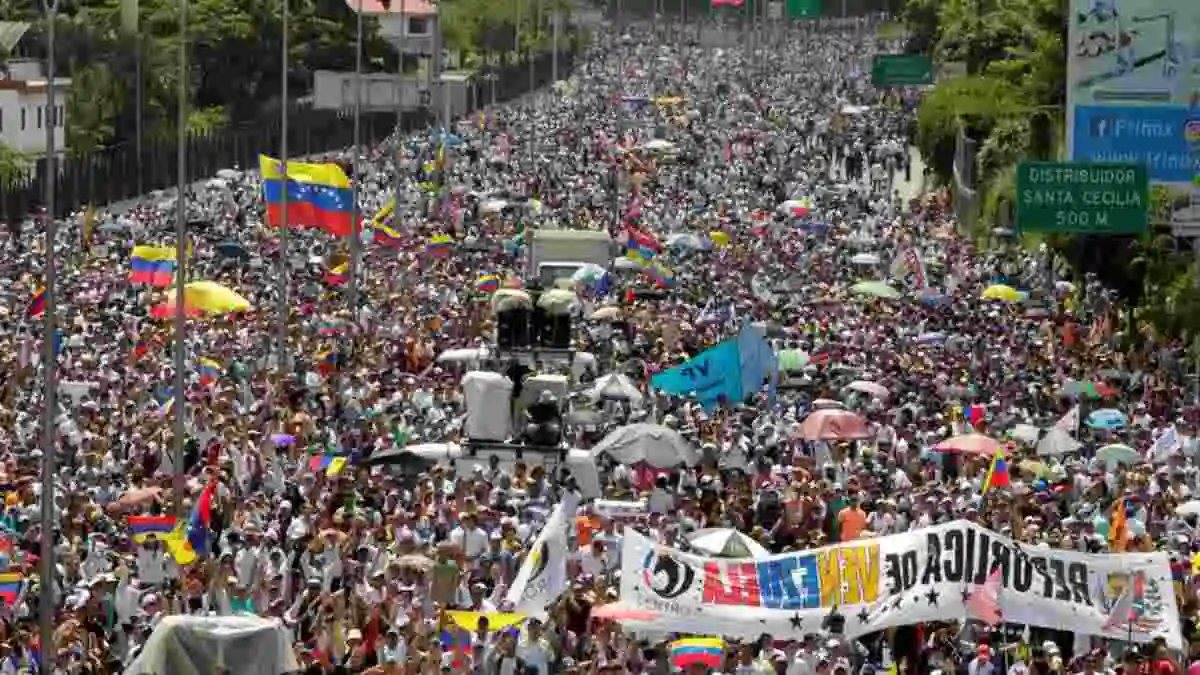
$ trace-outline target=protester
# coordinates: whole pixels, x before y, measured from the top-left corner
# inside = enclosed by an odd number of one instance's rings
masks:
[[[120,673],[167,615],[241,614],[278,619],[290,631],[298,661],[311,673],[666,673],[670,668],[669,635],[633,634],[592,613],[617,599],[623,534],[631,526],[677,547],[702,528],[733,527],[767,552],[795,551],[967,518],[1031,545],[1087,551],[1166,549],[1180,565],[1177,592],[1188,638],[1195,628],[1196,429],[1181,345],[1118,323],[1121,307],[1095,283],[1058,280],[1048,255],[1006,246],[982,251],[960,234],[943,194],[918,189],[923,173],[908,146],[916,94],[873,90],[866,78],[876,44],[871,20],[792,24],[750,49],[677,42],[664,21],[599,32],[577,72],[554,89],[456,122],[444,135],[424,133],[368,148],[354,176],[368,217],[385,205],[399,174],[403,190],[388,230],[365,231],[357,264],[347,239],[299,229],[282,238],[265,224],[258,174],[234,167],[188,194],[190,277],[235,289],[249,307],[188,319],[184,454],[174,456],[174,335],[167,286],[130,282],[134,245],[174,247],[174,203],[146,200],[126,210],[107,209],[63,223],[56,243],[58,398],[53,531],[40,519],[41,306],[47,251],[36,219],[0,236],[5,268],[0,432],[5,496],[3,566],[20,581],[2,596],[0,670],[14,673],[53,657],[57,673]],[[681,432],[703,457],[695,467],[658,474],[600,458],[603,498],[647,504],[607,513],[596,504],[560,510],[574,532],[566,591],[532,619],[510,612],[509,594],[545,523],[576,486],[538,460],[400,469],[373,460],[401,446],[463,441],[463,364],[437,358],[451,349],[489,347],[496,324],[488,295],[524,279],[522,232],[552,226],[609,230],[619,241],[658,245],[653,264],[615,265],[602,284],[583,284],[572,346],[603,366],[576,379],[582,393],[601,373],[628,376],[636,393],[586,409],[586,395],[573,396],[567,438],[584,450],[627,423],[658,423]],[[1192,671],[1200,661],[1151,645],[1124,651],[1084,636],[1014,625],[990,631],[933,622],[849,640],[813,633],[800,640],[727,641],[719,671],[740,673],[999,672]],[[708,409],[692,397],[652,393],[648,379],[737,333],[747,320],[764,326],[782,371],[779,384]],[[1013,480],[981,500],[986,458],[930,452],[939,441],[972,430],[1003,440]],[[870,441],[805,442],[797,431],[807,414],[830,404],[854,410],[870,424]],[[51,535],[56,545],[55,607],[39,608],[38,545]],[[54,611],[55,645],[40,645],[35,622],[42,611]],[[1007,302],[980,298],[996,282],[1029,292]],[[704,24],[702,34],[737,36],[738,26]],[[1128,446],[1110,460],[1095,451],[1112,443]],[[672,152],[634,150],[657,138]],[[173,487],[175,472],[186,473],[186,495]],[[1113,503],[1132,503],[1115,523]],[[1091,423],[1105,409],[1123,417]]]

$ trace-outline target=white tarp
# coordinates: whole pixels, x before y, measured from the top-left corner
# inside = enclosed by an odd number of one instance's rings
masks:
[[[301,671],[292,649],[290,631],[277,621],[248,616],[203,617],[178,615],[165,617],[152,633],[137,658],[124,670],[124,675],[206,675],[217,672],[226,671],[242,675],[278,675]]]
[[[663,630],[754,639],[766,632],[780,639],[797,639],[806,633],[819,632],[834,608],[845,619],[844,633],[851,637],[900,625],[969,618],[965,599],[983,589],[993,571],[999,570],[998,604],[1003,620],[1141,642],[1163,635],[1171,647],[1182,649],[1183,642],[1167,553],[1146,553],[1097,555],[1017,545],[1010,539],[964,520],[911,532],[754,560],[733,560],[695,556],[664,547],[631,530],[626,530],[622,553],[621,604],[658,615],[644,625]],[[1114,620],[1119,601],[1127,589],[1138,589],[1136,620]],[[639,622],[629,622],[632,629],[643,627]]]

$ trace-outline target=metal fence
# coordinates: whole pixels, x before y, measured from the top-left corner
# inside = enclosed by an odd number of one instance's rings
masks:
[[[953,205],[960,233],[969,233],[974,227],[981,212],[981,199],[976,182],[978,142],[965,134],[964,126],[960,121],[956,132],[954,160],[953,165]]]
[[[140,161],[135,143],[129,142],[87,154],[61,156],[57,163],[55,217],[62,217],[86,204],[105,204],[135,198],[145,193],[177,185],[177,145],[174,139],[143,143]],[[281,145],[281,126],[279,115],[211,133],[191,134],[187,140],[188,182],[213,176],[219,169],[255,167],[260,153],[275,153]],[[353,116],[347,111],[318,110],[296,104],[289,116],[288,143],[293,156],[307,156],[344,149],[353,145]],[[0,186],[0,219],[7,221],[20,220],[43,209],[45,190],[45,159],[39,159],[31,172]],[[376,143],[387,137],[398,125],[407,132],[429,125],[434,117],[425,109],[401,113],[361,113],[361,142]],[[530,90],[528,60],[497,69],[496,101],[510,100]],[[551,73],[551,54],[535,56],[533,87],[547,84]],[[559,55],[560,78],[570,73],[574,63],[574,52]],[[473,106],[490,100],[490,88],[483,97],[484,83],[476,82],[477,95],[468,97]]]

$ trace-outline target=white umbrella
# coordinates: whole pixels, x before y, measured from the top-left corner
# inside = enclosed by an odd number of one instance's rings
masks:
[[[1018,424],[1008,431],[1008,435],[1014,439],[1029,444],[1035,444],[1038,440],[1041,431],[1035,426],[1027,424]]]
[[[672,468],[680,465],[693,466],[699,462],[700,454],[679,432],[663,426],[650,424],[632,424],[616,429],[598,443],[590,452],[593,457],[605,454],[622,464],[631,465],[644,462],[656,468]]]
[[[1079,450],[1083,445],[1075,439],[1065,429],[1053,428],[1037,443],[1037,454],[1043,456],[1064,455]]]
[[[695,531],[687,538],[692,549],[712,556],[728,558],[764,558],[770,556],[770,552],[758,542],[747,535],[736,530],[727,528],[708,528]]]
[[[480,360],[486,357],[487,353],[485,350],[476,348],[458,348],[446,350],[437,356],[436,362],[441,363],[468,363]]]
[[[860,253],[853,255],[850,261],[852,264],[869,266],[878,265],[881,261],[878,255],[871,253]]]
[[[1189,500],[1175,509],[1175,513],[1180,516],[1200,516],[1200,500]]]
[[[614,306],[605,306],[594,311],[588,318],[589,320],[598,321],[613,321],[621,318],[621,308]]]
[[[644,400],[644,396],[628,376],[618,373],[610,373],[599,378],[588,392],[589,396],[594,400],[606,399],[625,400],[636,406],[640,406]]]
[[[704,248],[704,242],[695,233],[676,233],[669,236],[665,242],[669,247],[682,249],[699,250]]]
[[[880,399],[887,398],[890,392],[886,387],[874,382],[860,380],[849,383],[846,388],[850,390],[867,394]]]
[[[485,200],[480,204],[479,209],[480,214],[498,213],[507,208],[509,204],[506,200],[498,199]]]
[[[640,146],[645,150],[658,152],[661,151],[673,150],[675,147],[674,143],[663,139],[653,139]]]

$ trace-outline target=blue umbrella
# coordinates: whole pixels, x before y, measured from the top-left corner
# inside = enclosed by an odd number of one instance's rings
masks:
[[[915,341],[919,344],[935,344],[945,342],[947,337],[943,332],[931,332],[919,335]]]
[[[918,298],[919,302],[926,305],[937,306],[948,304],[951,300],[950,296],[943,294],[932,288],[927,288],[922,290]]]
[[[806,219],[797,223],[798,230],[799,229],[806,232],[817,234],[826,234],[832,227],[831,223],[824,221],[810,220]]]
[[[1095,410],[1087,416],[1085,423],[1088,427],[1099,429],[1117,429],[1125,427],[1129,422],[1125,414],[1118,410],[1110,408]]]

